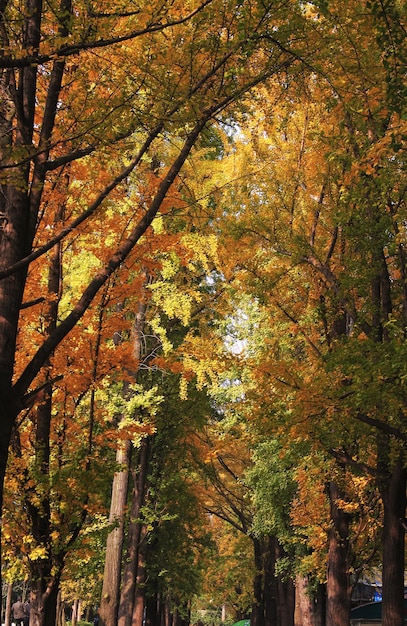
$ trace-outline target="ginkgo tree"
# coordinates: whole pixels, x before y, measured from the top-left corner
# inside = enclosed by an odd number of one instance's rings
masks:
[[[262,323],[263,345],[252,360],[253,385],[260,420],[265,418],[262,403],[271,406],[276,430],[288,428],[291,436],[308,438],[337,460],[329,485],[332,522],[337,532],[330,535],[328,590],[328,624],[349,623],[351,566],[349,553],[351,506],[345,504],[346,475],[352,470],[375,478],[375,490],[380,492],[383,506],[383,619],[386,624],[403,623],[404,530],[400,522],[405,516],[405,391],[404,387],[405,279],[404,225],[405,201],[404,169],[405,113],[400,96],[404,90],[398,68],[405,57],[403,20],[396,3],[360,3],[340,4],[308,3],[306,9],[315,33],[321,37],[320,54],[313,55],[313,70],[302,82],[287,82],[287,97],[283,100],[276,94],[258,91],[257,116],[246,127],[246,140],[240,167],[235,153],[231,159],[238,170],[236,184],[223,192],[225,227],[229,208],[239,206],[238,214],[232,209],[229,231],[232,241],[228,260],[237,270],[236,291],[250,293],[269,313],[269,329],[266,333],[267,316]],[[394,41],[392,62],[383,50],[384,33]]]
[[[296,16],[284,2],[277,12],[264,4],[181,3],[109,6],[65,2],[46,4],[32,0],[22,7],[14,2],[4,2],[1,12],[1,33],[4,52],[0,59],[2,100],[0,116],[2,160],[1,179],[0,362],[2,371],[0,433],[0,478],[2,490],[12,432],[21,411],[30,410],[38,442],[37,459],[41,473],[47,473],[47,434],[50,430],[53,389],[57,380],[70,369],[69,359],[58,359],[55,351],[77,325],[114,272],[124,268],[129,255],[143,254],[143,245],[152,245],[154,239],[142,240],[171,190],[180,186],[179,173],[203,130],[219,115],[232,115],[230,107],[255,85],[297,62],[298,54],[290,52]],[[87,246],[91,236],[103,241],[93,248],[93,271],[70,292],[55,256]],[[153,167],[157,170],[157,184],[152,193],[145,193],[145,176]],[[120,197],[124,208],[118,221],[115,207]],[[40,534],[48,532],[39,513]],[[52,586],[43,588],[43,600],[47,598]],[[178,207],[166,208],[169,217]],[[173,144],[173,152],[168,156],[167,146]]]
[[[115,370],[127,385],[139,366],[128,340],[136,308],[144,296],[146,271],[152,272],[151,300],[187,326],[191,313],[191,283],[182,276],[190,257],[200,258],[209,298],[232,285],[232,299],[220,298],[227,315],[244,292],[270,311],[262,348],[250,354],[243,369],[250,381],[244,393],[260,432],[271,414],[276,423],[272,438],[286,429],[331,453],[338,463],[329,485],[335,519],[344,524],[344,543],[348,542],[348,520],[341,480],[352,467],[376,474],[384,506],[385,546],[384,624],[401,625],[401,572],[404,540],[399,520],[405,516],[405,495],[396,502],[391,493],[405,494],[404,444],[405,208],[403,143],[405,139],[403,71],[405,30],[397,2],[268,3],[234,2],[131,3],[51,2],[28,0],[24,6],[10,0],[1,5],[0,147],[1,151],[0,252],[0,478],[2,490],[9,448],[13,443],[10,490],[4,493],[9,507],[12,485],[26,490],[17,500],[30,514],[23,517],[24,557],[29,559],[38,585],[36,623],[53,624],[56,592],[68,552],[96,507],[107,504],[90,500],[88,487],[98,473],[101,455],[112,460],[125,432],[116,437],[118,419],[107,415],[96,396],[106,374]],[[216,321],[203,317],[202,323],[189,327],[174,355],[155,362],[180,374],[182,399],[187,396],[188,381],[195,376],[198,386],[215,385],[220,372],[228,370],[225,346],[213,332]],[[349,605],[348,586],[330,600],[329,625],[347,623]],[[347,556],[332,533],[332,552],[348,581]],[[153,318],[149,321],[162,349],[168,340],[165,325]],[[207,247],[213,250],[218,243],[216,268],[205,265]],[[57,528],[62,519],[68,529],[62,549]],[[221,151],[229,133],[232,142],[227,155]],[[199,239],[202,230],[212,229],[213,238]],[[66,476],[72,493],[61,490]],[[68,502],[77,503],[70,519]],[[186,291],[173,287],[178,278]],[[399,563],[394,578],[391,562]],[[263,412],[262,403],[274,408]]]

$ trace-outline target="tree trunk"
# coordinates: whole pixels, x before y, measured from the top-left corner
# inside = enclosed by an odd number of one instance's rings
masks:
[[[295,583],[296,608],[295,619],[295,626],[316,626],[315,619],[315,607],[312,596],[309,591],[309,586],[307,577],[299,575],[297,575]]]
[[[56,572],[54,573],[49,563],[41,564],[37,562],[37,568],[32,567],[31,576],[33,582],[31,589],[30,626],[55,626],[57,618],[57,611],[58,597],[60,585],[60,575],[64,564],[54,565]]]
[[[166,598],[166,599],[163,603],[163,608],[162,612],[164,620],[163,621],[163,626],[173,626],[173,622],[171,609],[170,602],[168,598]]]
[[[72,626],[76,626],[77,622],[79,618],[79,600],[75,598],[74,603],[72,609],[72,617],[71,622]]]
[[[329,534],[327,585],[327,626],[349,626],[351,602],[351,590],[349,574],[349,515],[344,512],[338,505],[338,501],[341,497],[341,492],[338,486],[334,482],[330,482],[328,489],[330,504],[330,512],[332,524]]]
[[[315,608],[315,626],[326,626],[326,584],[319,584],[317,590]]]
[[[282,580],[281,576],[277,575],[275,570],[277,561],[286,555],[275,536],[269,536],[268,540],[263,553],[263,570],[264,574],[263,589],[263,610],[265,625],[276,626],[294,626],[295,595],[294,591],[294,587],[291,579]]]
[[[21,399],[14,394],[12,387],[18,323],[21,306],[26,275],[26,271],[20,271],[0,281],[0,440],[0,517],[3,506],[4,483],[8,458],[8,454],[14,423],[19,412]],[[23,193],[3,185],[0,195],[0,213],[6,216],[6,221],[0,231],[0,270],[5,269],[18,261],[27,254],[29,243],[26,236],[29,231],[29,208],[27,200]],[[1,557],[2,553],[0,531],[0,582],[2,569]],[[27,182],[25,178],[21,182],[23,189]]]
[[[150,437],[144,437],[141,442],[140,446],[138,467],[137,472],[134,478],[134,488],[132,494],[132,501],[127,541],[128,545],[122,583],[122,587],[118,612],[118,626],[131,626],[132,622],[136,588],[136,583],[139,558],[139,550],[142,524],[140,521],[140,512],[145,500],[147,489],[147,473],[150,450]]]
[[[406,472],[403,460],[403,454],[401,453],[394,467],[386,480],[382,481],[381,489],[384,511],[383,536],[382,589],[382,626],[404,626],[404,573],[405,535],[402,523],[405,519],[406,509]]]
[[[162,613],[161,606],[162,604],[159,600],[156,594],[146,599],[145,614],[145,626],[161,626],[164,620]]]
[[[57,601],[56,622],[56,626],[65,626],[65,605],[62,599],[61,592],[62,591],[59,591]]]
[[[264,597],[263,601],[264,605],[264,622],[265,626],[276,626],[277,622],[277,590],[275,570],[277,547],[277,539],[273,536],[269,536],[267,544],[267,548],[263,560],[264,582]]]
[[[116,525],[110,532],[107,539],[104,574],[101,601],[99,613],[101,626],[116,626],[120,588],[121,565],[124,530],[124,514],[127,498],[129,471],[131,452],[131,442],[127,441],[116,451],[116,463],[122,467],[121,471],[116,472],[113,479],[110,509],[109,522]]]
[[[56,621],[57,617],[57,612],[58,600],[60,585],[60,580],[59,575],[57,579],[55,576],[52,582],[51,589],[48,588],[46,592],[46,596],[44,620],[44,626],[55,626]]]
[[[294,626],[295,593],[293,584],[291,579],[282,581],[281,577],[277,577],[277,622],[278,626]]]
[[[146,553],[147,549],[146,536],[147,532],[145,526],[143,526],[140,533],[138,556],[138,561],[136,579],[135,594],[133,606],[132,626],[143,626],[143,622],[146,604],[146,582],[147,578],[146,573]]]
[[[7,590],[6,603],[4,619],[4,626],[10,626],[11,624],[11,616],[12,598],[13,586],[10,582],[7,585]]]
[[[263,546],[261,540],[253,538],[255,572],[253,584],[253,601],[251,619],[251,626],[264,626],[264,616],[263,593]]]
[[[0,420],[0,517],[2,511],[4,482],[12,430],[17,416],[22,407],[20,394],[14,395],[12,388],[19,317],[28,268],[23,268],[0,281]],[[1,226],[0,231],[0,271],[10,267],[31,252],[38,212],[38,206],[33,197],[41,197],[42,189],[41,181],[37,178],[38,185],[36,191],[30,184],[31,163],[23,158],[23,163],[12,168],[8,185],[6,180],[2,180],[0,199]],[[3,165],[11,165],[15,161],[12,149],[14,147],[24,152],[31,149],[34,129],[34,119],[36,107],[36,82],[38,65],[19,69],[18,80],[18,96],[14,94],[15,101],[13,101],[11,88],[16,78],[14,69],[3,70],[0,77],[0,158]],[[41,34],[42,3],[38,0],[27,0],[22,16],[21,47],[25,52],[38,50]],[[1,556],[1,535],[0,538],[0,584],[2,571]],[[44,150],[44,159],[49,154]],[[36,166],[32,169],[38,173]]]
[[[53,411],[52,364],[46,361],[45,381],[50,383],[45,389],[43,399],[34,411],[35,443],[34,442],[35,460],[34,472],[41,477],[41,491],[33,494],[28,491],[26,497],[26,504],[31,523],[32,534],[38,546],[46,546],[48,557],[32,564],[32,578],[35,587],[33,600],[36,625],[42,624],[46,626],[55,626],[60,574],[64,564],[64,556],[60,556],[58,564],[54,562],[52,534],[50,491],[50,442]],[[47,288],[48,296],[48,302],[44,317],[45,323],[45,336],[49,336],[56,328],[58,317],[58,309],[61,291],[61,274],[62,270],[61,251],[61,245],[57,244],[51,251]],[[54,224],[57,228],[62,223],[65,207],[61,205],[56,214]],[[58,574],[52,572],[56,569]]]
[[[294,609],[295,599],[294,588],[291,580],[284,581],[274,573],[277,559],[284,555],[275,535],[261,540],[253,539],[256,570],[254,582],[254,601],[251,618],[251,626],[294,626]]]

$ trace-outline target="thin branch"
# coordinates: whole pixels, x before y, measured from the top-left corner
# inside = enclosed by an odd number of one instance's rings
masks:
[[[302,328],[298,321],[277,301],[275,301],[276,306],[277,306],[288,319],[296,325],[299,331],[306,341],[318,356],[318,357],[322,357],[322,353],[312,340]]]
[[[207,111],[186,138],[182,149],[170,168],[166,176],[162,181],[156,194],[149,208],[126,239],[117,249],[104,268],[100,269],[85,289],[81,297],[70,313],[57,327],[44,342],[37,351],[15,384],[13,390],[17,398],[22,397],[24,393],[49,357],[86,312],[98,292],[108,279],[120,266],[151,224],[177,175],[183,165],[203,128],[212,115],[212,111]]]
[[[222,511],[217,510],[207,506],[205,506],[204,509],[206,512],[226,522],[243,534],[247,534],[244,524],[240,525],[231,517],[227,515]]]
[[[213,1],[211,0],[205,0],[199,7],[187,15],[175,20],[169,21],[165,23],[160,22],[151,24],[142,29],[133,31],[125,35],[92,41],[86,42],[80,42],[73,44],[63,46],[49,54],[33,54],[18,58],[14,58],[10,56],[4,56],[0,57],[0,68],[6,69],[9,68],[21,68],[42,65],[48,62],[69,57],[84,51],[108,47],[112,45],[125,42],[139,37],[144,35],[162,31],[168,28],[180,25],[186,22],[192,18]]]
[[[54,237],[42,246],[16,263],[4,270],[0,271],[0,280],[9,276],[27,265],[44,254],[77,228],[81,224],[93,215],[107,197],[122,181],[126,179],[129,175],[137,166],[155,138],[156,138],[163,128],[163,123],[160,123],[150,134],[137,154],[126,168],[107,185],[90,206],[90,207],[63,229]]]
[[[21,303],[20,310],[26,309],[41,303],[45,301],[45,297],[44,296],[25,302]]]
[[[31,408],[37,400],[39,395],[44,391],[50,388],[57,382],[63,378],[62,374],[55,377],[47,381],[34,390],[25,395],[22,399],[22,408]]]
[[[338,226],[335,226],[330,246],[327,253],[326,262],[327,262],[331,259],[337,242],[339,230]]]
[[[314,215],[314,220],[311,231],[310,238],[310,247],[314,247],[316,232],[319,220],[320,214],[320,209],[319,207],[323,205],[323,203],[325,195],[325,183],[323,183],[321,191],[318,200],[317,199],[318,205],[318,209],[315,210]]]
[[[233,471],[227,464],[221,455],[217,455],[217,459],[222,468],[230,475],[231,475],[233,479],[237,482],[238,481],[238,477]]]
[[[343,450],[328,449],[328,451],[336,460],[345,465],[348,465],[359,471],[374,477],[375,477],[379,474],[376,469],[364,463],[355,460],[350,454]]]

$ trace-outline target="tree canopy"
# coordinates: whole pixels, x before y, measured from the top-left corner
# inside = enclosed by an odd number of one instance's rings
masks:
[[[406,167],[405,6],[397,0],[274,2],[253,1],[121,2],[6,0],[0,4],[0,368],[1,572],[6,581],[31,580],[32,624],[52,626],[60,619],[60,590],[69,603],[78,597],[100,607],[100,621],[107,626],[173,621],[172,626],[189,626],[192,604],[232,607],[235,619],[252,615],[252,626],[294,626],[294,593],[300,596],[303,625],[347,626],[354,587],[372,568],[383,568],[383,626],[403,624],[404,544],[406,496]],[[317,616],[324,588],[327,614]]]

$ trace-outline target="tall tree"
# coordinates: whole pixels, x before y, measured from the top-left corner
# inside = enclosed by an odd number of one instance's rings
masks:
[[[134,10],[126,4],[114,7],[84,3],[74,7],[68,2],[44,5],[40,0],[28,0],[23,9],[10,1],[1,5],[1,33],[4,52],[0,59],[2,102],[0,114],[2,161],[0,307],[1,414],[0,419],[0,507],[3,502],[3,486],[11,435],[20,411],[36,402],[43,391],[50,397],[55,377],[65,374],[63,368],[44,381],[37,377],[69,333],[75,328],[111,275],[122,266],[151,225],[205,126],[256,84],[291,64],[296,57],[260,35],[270,33],[268,6],[249,6],[242,21],[241,8],[206,2],[185,9],[183,4],[146,4]],[[74,295],[75,300],[66,299],[62,319],[55,320],[31,346],[21,344],[22,308],[34,303],[30,297],[34,287],[36,258],[43,264],[47,252],[73,235],[87,235],[94,226],[93,220],[109,207],[113,214],[118,196],[132,198],[126,205],[119,228],[100,248],[94,270]],[[153,144],[157,144],[158,159],[162,167],[153,196],[142,193],[146,155],[155,156]],[[51,228],[58,206],[67,206],[65,217],[57,232]],[[177,147],[168,160],[160,157],[171,136]],[[281,20],[286,19],[286,7],[282,5]],[[42,317],[38,314],[37,328],[41,327]]]
[[[311,436],[313,442],[334,456],[339,463],[376,477],[376,488],[381,490],[384,509],[384,537],[394,537],[399,556],[404,552],[402,533],[394,520],[405,512],[404,454],[404,389],[398,383],[403,370],[399,357],[404,351],[405,316],[404,243],[401,224],[405,210],[404,159],[403,147],[405,126],[399,94],[403,92],[398,70],[405,53],[404,21],[395,4],[366,3],[362,17],[359,2],[342,5],[309,4],[304,8],[314,36],[320,38],[320,53],[312,57],[313,72],[301,83],[287,81],[286,88],[291,97],[283,101],[267,92],[257,119],[248,133],[240,171],[235,153],[233,160],[238,183],[223,191],[225,223],[229,207],[239,205],[238,215],[233,211],[225,268],[234,272],[237,298],[244,289],[269,311],[260,330],[264,343],[257,360],[252,357],[254,390],[259,380],[257,398],[260,425],[264,419],[264,405],[270,404],[276,429],[290,427],[291,436]],[[385,615],[390,614],[402,623],[402,568],[391,566],[383,552]],[[329,610],[331,624],[347,624],[349,604],[349,557],[342,553],[336,584],[336,600],[344,610]],[[331,483],[332,504],[338,532],[331,535],[332,555],[340,556],[338,549],[349,541],[349,519],[340,495],[341,485]],[[392,63],[383,51],[384,33],[394,40]],[[397,483],[399,492],[397,503],[392,489]]]

